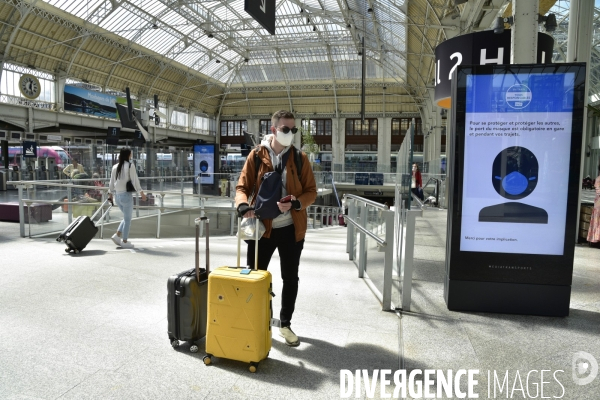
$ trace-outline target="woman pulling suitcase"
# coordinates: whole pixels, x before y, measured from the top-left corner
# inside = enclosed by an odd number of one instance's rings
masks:
[[[120,150],[119,158],[119,162],[112,167],[111,177],[109,187],[109,199],[112,200],[114,194],[116,204],[123,213],[123,219],[120,224],[117,231],[111,238],[116,245],[125,248],[132,248],[135,246],[128,241],[129,234],[133,212],[133,198],[132,193],[137,192],[141,194],[142,201],[146,201],[146,196],[141,186],[137,173],[136,168],[131,168],[131,162],[132,154],[131,149],[124,148]]]

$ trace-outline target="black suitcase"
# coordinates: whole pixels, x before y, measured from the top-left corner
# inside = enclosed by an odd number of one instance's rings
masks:
[[[98,210],[93,214],[91,218],[87,216],[78,216],[55,240],[59,242],[64,241],[67,245],[64,251],[68,253],[72,251],[76,254],[82,251],[97,233],[98,229],[92,220],[95,218],[98,213],[102,211],[107,203],[111,203],[102,215],[100,221],[109,211],[113,204],[111,200],[106,200]]]
[[[168,336],[173,348],[179,347],[181,341],[191,342],[190,350],[193,354],[199,350],[195,342],[205,337],[207,321],[207,296],[209,265],[209,221],[206,216],[195,220],[196,227],[195,248],[195,268],[191,269],[170,277],[167,282],[168,328]],[[199,223],[205,223],[206,231],[206,268],[200,268],[199,253]]]

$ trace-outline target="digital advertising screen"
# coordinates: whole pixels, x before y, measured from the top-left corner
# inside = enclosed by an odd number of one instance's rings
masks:
[[[214,184],[215,160],[215,144],[197,144],[193,146],[194,160],[194,174],[196,177],[200,176],[200,184]],[[195,181],[199,181],[197,177]]]
[[[451,268],[464,279],[493,279],[517,281],[522,278],[529,281],[569,275],[573,259],[581,150],[583,103],[585,92],[585,67],[581,64],[538,65],[474,66],[461,67],[457,73],[455,121],[452,150],[454,156],[451,229]],[[562,265],[565,273],[554,274],[553,269]]]
[[[541,73],[503,75],[472,75],[467,77],[464,156],[462,229],[460,249],[464,251],[562,255],[564,250],[573,105],[574,73],[545,74]]]

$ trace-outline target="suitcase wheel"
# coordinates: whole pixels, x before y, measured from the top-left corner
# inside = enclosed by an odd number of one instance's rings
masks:
[[[180,345],[179,341],[178,340],[175,340],[171,341],[171,346],[175,349],[179,347]]]
[[[249,367],[249,371],[252,373],[255,373],[256,372],[258,367],[258,363],[251,362]]]
[[[199,351],[199,347],[195,344],[190,346],[190,352],[193,353],[197,353]]]
[[[70,248],[68,247],[63,250],[67,253],[70,253]]]
[[[207,355],[203,357],[203,361],[205,365],[210,365],[211,363],[211,357],[208,355]]]

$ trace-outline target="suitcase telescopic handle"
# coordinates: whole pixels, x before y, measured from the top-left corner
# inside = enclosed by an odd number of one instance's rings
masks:
[[[254,266],[254,270],[258,270],[258,245],[259,237],[258,239],[259,233],[259,220],[260,219],[256,218],[255,237],[255,253]],[[242,217],[238,217],[238,226],[237,257],[237,267],[239,268],[241,265],[241,233],[240,235]]]
[[[196,230],[195,241],[195,262],[196,276],[197,282],[200,282],[200,271],[199,248],[200,224],[204,222],[206,229],[206,265],[206,273],[208,274],[210,272],[209,249],[209,221],[208,217],[204,216],[205,217],[196,218],[195,221]]]

